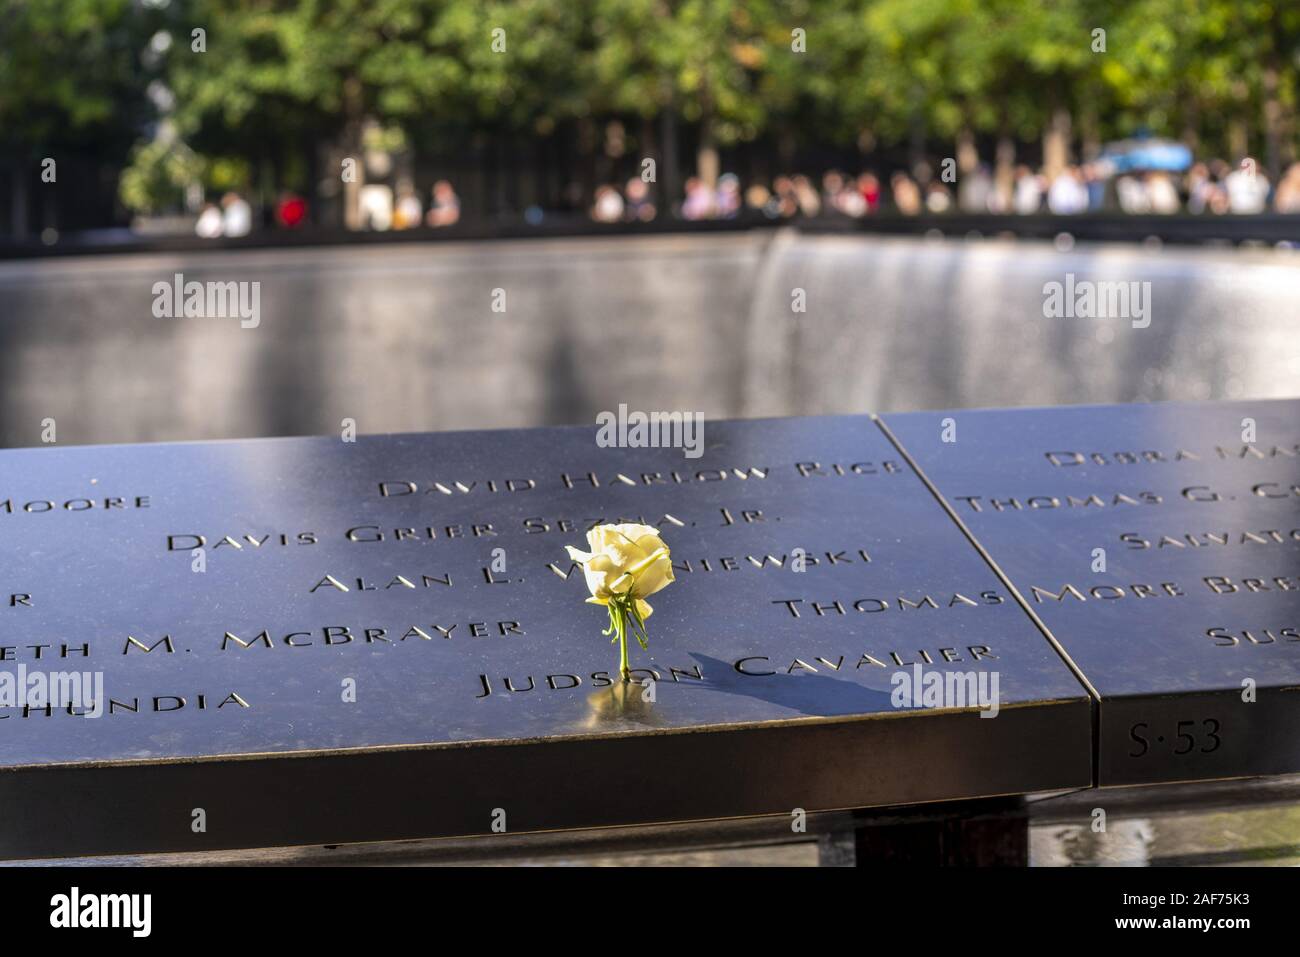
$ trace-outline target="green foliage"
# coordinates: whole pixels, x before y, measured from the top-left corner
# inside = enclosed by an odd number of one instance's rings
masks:
[[[1145,128],[1158,135],[1194,135],[1222,153],[1231,117],[1257,140],[1266,133],[1294,151],[1300,56],[1300,6],[1269,0],[683,0],[174,0],[163,6],[131,0],[0,0],[0,143],[32,149],[69,139],[144,141],[152,136],[144,89],[158,78],[176,95],[171,122],[198,153],[297,168],[325,142],[355,148],[368,119],[416,144],[486,128],[547,136],[567,123],[617,117],[651,119],[669,109],[722,146],[772,133],[818,143],[856,143],[867,132],[877,143],[943,142],[968,133],[1034,139],[1063,111],[1100,140]],[[142,150],[127,195],[144,199],[168,162]],[[160,28],[172,33],[171,48],[151,58],[143,51]],[[189,30],[207,30],[207,52],[192,51]],[[1106,52],[1093,51],[1092,30],[1106,30]],[[807,38],[804,52],[791,49],[796,29]],[[492,42],[503,29],[505,50]]]
[[[1283,131],[1295,137],[1296,90],[1300,83],[1300,6],[1267,0],[1146,0],[1120,17],[1126,43],[1116,44],[1104,70],[1109,87],[1115,91],[1118,105],[1133,124],[1176,133],[1191,130],[1221,149],[1224,121],[1232,117],[1258,128],[1276,103]]]
[[[184,144],[163,136],[138,147],[133,152],[130,163],[119,180],[119,196],[127,207],[141,212],[159,212],[178,205],[184,189],[203,178],[206,163]]]
[[[33,150],[52,151],[55,147],[110,143],[118,147],[136,136],[136,125],[145,119],[145,91],[150,75],[139,59],[150,37],[163,21],[161,15],[140,8],[130,0],[0,0],[0,143],[13,150],[19,144]]]

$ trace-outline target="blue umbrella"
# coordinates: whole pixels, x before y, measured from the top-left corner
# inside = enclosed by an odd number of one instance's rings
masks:
[[[1108,145],[1103,152],[1101,160],[1110,165],[1114,172],[1121,173],[1138,170],[1184,171],[1191,166],[1193,159],[1191,150],[1183,144],[1167,140],[1143,139],[1123,141]]]

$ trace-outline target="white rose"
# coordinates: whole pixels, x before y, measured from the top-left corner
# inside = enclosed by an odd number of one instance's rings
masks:
[[[591,552],[584,552],[572,546],[566,546],[570,557],[583,566],[586,582],[592,597],[587,602],[608,606],[612,598],[627,596],[636,601],[637,610],[643,620],[652,614],[651,606],[644,600],[674,581],[669,549],[653,527],[638,524],[599,525],[588,532],[588,542]]]

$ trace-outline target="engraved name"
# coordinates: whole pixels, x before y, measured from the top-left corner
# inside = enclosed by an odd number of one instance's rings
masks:
[[[1042,494],[1022,497],[954,496],[956,500],[965,503],[970,510],[978,513],[995,512],[1049,510],[1068,508],[1099,508],[1164,504],[1167,500],[1158,493],[1150,491],[1136,491],[1131,493],[1063,495]],[[1249,494],[1259,498],[1282,499],[1300,496],[1300,483],[1263,482],[1250,486]],[[1233,500],[1234,496],[1226,494],[1204,485],[1183,487],[1178,494],[1179,499],[1199,503],[1219,503]]]
[[[98,509],[110,511],[117,510],[150,508],[150,496],[129,497],[77,498],[63,500],[51,499],[41,499],[26,501],[10,499],[0,500],[0,515],[35,514],[58,512],[80,512]]]
[[[998,605],[1005,600],[995,589],[976,593],[974,599],[960,592],[932,595],[861,598],[854,600],[833,600],[815,601],[801,598],[773,600],[772,604],[784,606],[793,618],[800,618],[805,613],[810,612],[818,618],[833,615],[843,616],[854,612],[867,613],[879,613],[895,608],[904,611],[912,610]]]
[[[893,651],[885,652],[810,656],[774,662],[769,656],[746,656],[733,660],[730,668],[738,674],[753,678],[828,672],[855,671],[865,668],[895,669],[924,663],[930,665],[999,659],[989,645],[969,645],[962,649],[955,647]],[[577,689],[587,683],[594,687],[608,687],[615,681],[606,670],[584,675],[574,672],[561,672],[542,675],[500,676],[496,679],[485,673],[478,674],[474,698],[480,700],[496,695],[525,693],[539,691],[567,691]],[[633,680],[638,684],[668,680],[674,683],[706,680],[699,663],[687,668],[669,667],[665,670],[650,668],[631,669]]]
[[[165,694],[142,698],[138,696],[117,698],[109,697],[105,708],[99,713],[106,716],[148,713],[164,714],[185,711],[219,711],[225,707],[251,708],[247,698],[232,690],[223,697],[202,693],[190,695],[178,694]],[[89,717],[97,710],[93,702],[87,705],[66,705],[58,708],[51,704],[40,706],[28,704],[0,709],[0,720],[11,718],[50,718],[62,714],[72,717]]]
[[[520,622],[512,620],[501,620],[490,624],[485,621],[474,621],[463,623],[400,626],[396,628],[381,627],[327,626],[312,630],[273,634],[269,628],[254,634],[246,630],[243,637],[231,631],[226,631],[221,639],[220,650],[227,651],[258,647],[268,649],[280,647],[297,648],[351,645],[399,644],[409,641],[451,640],[457,637],[477,639],[495,637],[522,636],[526,634]]]
[[[1264,448],[1251,444],[1233,447],[1216,446],[1208,456],[1185,449],[1177,449],[1169,452],[1149,450],[1104,452],[1050,451],[1043,453],[1047,461],[1054,467],[1133,465],[1156,463],[1172,463],[1186,461],[1200,461],[1207,457],[1223,460],[1255,460],[1300,457],[1300,443],[1289,446],[1272,446]]]
[[[1130,597],[1139,599],[1169,597],[1186,597],[1187,591],[1176,582],[1162,582],[1154,585],[1141,583],[1124,586],[1111,583],[1080,587],[1068,583],[1056,591],[1036,585],[1030,585],[1030,595],[1036,603],[1051,601],[1063,602],[1068,599],[1081,602],[1092,600],[1113,601]],[[1200,579],[1201,584],[1215,595],[1268,593],[1300,591],[1300,576],[1247,577],[1235,580],[1227,576],[1205,576]]]
[[[1168,534],[1147,538],[1136,532],[1122,533],[1118,538],[1133,550],[1141,550],[1173,548],[1181,549],[1220,546],[1285,544],[1300,543],[1300,528],[1288,530],[1268,529],[1252,531],[1233,531]]]
[[[1300,643],[1300,625],[1295,626],[1273,627],[1234,630],[1224,627],[1212,627],[1206,630],[1205,634],[1217,647],[1242,647],[1288,643]]]
[[[731,572],[750,569],[765,570],[802,568],[827,567],[848,564],[868,564],[873,560],[866,549],[846,549],[834,551],[808,552],[796,556],[792,553],[771,554],[686,558],[671,562],[674,572],[680,574]],[[581,577],[582,566],[575,562],[569,562],[566,568],[552,561],[545,566],[561,579],[566,580],[576,572]]]
[[[441,576],[426,574],[396,574],[391,579],[370,581],[362,577],[346,578],[347,584],[332,574],[327,574],[308,589],[309,593],[314,594],[319,590],[324,589],[345,593],[389,590],[394,588],[415,590],[437,586],[452,587],[452,580],[450,574],[444,572]]]
[[[765,480],[778,471],[769,465],[741,465],[693,470],[676,470],[645,472],[633,471],[601,474],[594,472],[562,472],[544,484],[568,490],[627,486],[632,487]],[[377,482],[379,498],[402,498],[413,496],[438,495],[452,497],[474,494],[504,494],[530,491],[544,486],[542,479],[528,478],[512,478],[440,480],[393,479]],[[904,466],[892,460],[839,463],[812,460],[792,463],[781,467],[782,472],[792,470],[798,478],[902,474]]]

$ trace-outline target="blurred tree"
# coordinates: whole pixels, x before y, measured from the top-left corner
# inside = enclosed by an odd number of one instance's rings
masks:
[[[381,97],[396,112],[413,101],[423,87],[438,83],[440,61],[433,56],[422,70],[401,69],[413,59],[412,48],[425,53],[422,39],[431,27],[426,4],[405,0],[363,3],[358,0],[304,0],[295,4],[271,5],[253,0],[195,0],[188,22],[206,33],[202,51],[195,48],[190,30],[178,38],[168,56],[168,77],[176,95],[175,119],[184,139],[205,155],[250,158],[263,204],[270,202],[278,186],[303,187],[282,174],[295,157],[308,156],[307,177],[336,175],[342,188],[342,157],[361,157],[366,115],[378,110]],[[323,159],[333,170],[316,169],[320,147],[331,142],[338,148]],[[361,182],[348,191],[354,201]]]
[[[662,113],[672,118],[681,117],[694,124],[698,134],[696,173],[712,185],[719,173],[718,146],[755,139],[767,122],[766,102],[759,90],[760,80],[776,51],[768,40],[782,30],[776,19],[776,4],[763,0],[740,4],[725,0],[595,0],[596,44],[589,74],[603,92],[599,104],[645,116]]]
[[[561,140],[570,178],[590,184],[624,155],[626,122],[644,155],[658,154],[666,193],[675,194],[678,133],[696,142],[695,173],[715,180],[721,147],[769,138],[788,165],[798,145],[907,146],[915,159],[938,149],[969,170],[981,139],[996,138],[1001,175],[1009,176],[1016,143],[1040,138],[1048,174],[1079,152],[1088,157],[1105,138],[1144,129],[1243,154],[1255,137],[1273,170],[1295,155],[1300,7],[1263,0],[952,0],[165,0],[0,0],[0,148],[24,169],[56,145],[79,143],[121,159],[136,145],[121,194],[133,206],[156,209],[199,169],[209,188],[228,188],[240,178],[268,203],[280,188],[342,194],[354,204],[361,183],[342,180],[342,160],[380,154],[379,145],[420,150],[456,148],[496,170],[499,208],[512,181],[529,174],[527,153],[537,142]]]
[[[869,52],[865,15],[867,4],[861,0],[790,0],[764,19],[764,35],[769,52],[758,80],[758,95],[764,107],[768,133],[775,139],[783,166],[792,167],[797,146],[823,146],[829,143],[859,143],[873,113],[853,108],[860,91],[852,87]]]
[[[1000,105],[989,101],[988,94],[996,79],[1000,41],[994,29],[991,4],[977,0],[881,0],[867,7],[861,31],[871,42],[857,79],[846,86],[857,95],[851,102],[855,114],[870,119],[875,136],[888,140],[909,142],[914,162],[920,159],[930,138],[937,136],[948,142],[968,139],[974,131],[991,129],[999,119]]]
[[[1094,30],[1105,30],[1114,19],[1118,4],[1107,0],[1064,0],[1048,5],[1020,0],[995,0],[993,28],[1000,41],[996,46],[998,81],[994,88],[1003,90],[1011,128],[1025,139],[1037,132],[1042,137],[1043,168],[1050,178],[1069,161],[1078,117],[1093,146],[1098,145],[1096,121],[1102,90],[1099,79],[1106,54],[1095,49]]]
[[[1093,147],[1101,137],[1097,119],[1106,102],[1102,71],[1106,53],[1095,51],[1093,30],[1112,22],[1119,5],[1108,0],[1061,0],[1048,6],[1031,0],[876,0],[867,5],[863,32],[871,41],[856,79],[846,84],[856,116],[875,116],[875,127],[884,139],[911,139],[918,154],[933,137],[958,140],[958,153],[970,146],[974,133],[996,134],[1004,144],[998,155],[1006,157],[1013,140],[1043,136],[1043,162],[1050,172],[1067,163],[1074,138],[1074,117],[1081,116],[1084,139]]]
[[[1300,7],[1259,0],[1139,0],[1123,12],[1117,34],[1124,39],[1113,46],[1104,70],[1107,82],[1116,92],[1119,107],[1130,126],[1178,135],[1192,147],[1207,148],[1235,162],[1251,151],[1251,127],[1257,131],[1271,176],[1276,177],[1282,163],[1296,158],[1298,63],[1300,52]]]
[[[129,209],[146,213],[163,213],[178,205],[187,191],[201,181],[206,170],[206,163],[184,143],[177,139],[173,130],[168,128],[163,134],[133,149],[130,163],[124,171],[119,182],[119,194]]]
[[[0,151],[10,168],[14,234],[26,233],[27,187],[37,179],[38,163],[44,156],[58,159],[63,152],[94,152],[110,166],[122,162],[152,116],[147,97],[150,38],[167,20],[163,12],[125,0],[0,0]]]
[[[588,92],[573,82],[575,44],[583,32],[582,6],[535,0],[301,0],[293,4],[268,5],[260,0],[196,0],[193,21],[208,24],[207,53],[194,53],[180,43],[168,61],[178,100],[177,119],[198,149],[260,156],[264,175],[283,183],[278,173],[290,155],[312,154],[322,141],[335,144],[323,176],[339,176],[342,158],[361,156],[368,119],[425,138],[447,129],[463,137],[485,127],[549,129],[557,118],[586,111]]]
[[[142,66],[151,36],[164,22],[162,14],[127,0],[0,0],[0,137],[6,145],[74,145],[131,142],[148,115]]]

